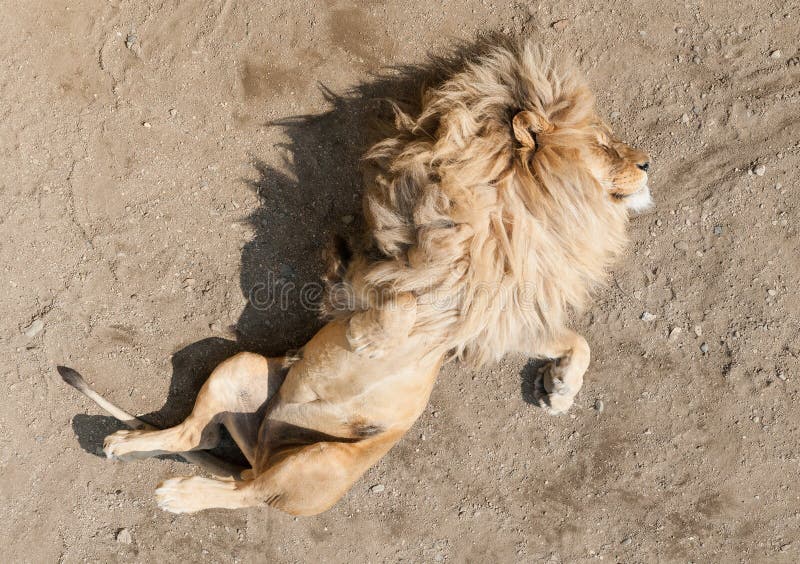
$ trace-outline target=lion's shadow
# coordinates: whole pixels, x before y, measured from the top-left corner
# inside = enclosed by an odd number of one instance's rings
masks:
[[[322,325],[315,303],[319,299],[320,283],[324,270],[323,249],[334,234],[351,235],[360,230],[361,182],[358,162],[371,139],[369,117],[386,109],[380,100],[405,95],[409,97],[430,74],[430,68],[401,68],[390,76],[374,78],[339,96],[321,86],[330,109],[320,114],[293,117],[265,125],[281,128],[287,141],[275,148],[283,153],[284,167],[273,167],[256,156],[248,156],[254,174],[248,179],[241,179],[257,194],[259,205],[245,218],[254,235],[241,252],[240,289],[247,302],[234,328],[235,340],[212,337],[202,339],[172,354],[172,379],[163,408],[139,417],[159,427],[174,426],[190,413],[198,391],[213,369],[224,359],[244,350],[275,356],[303,345]],[[81,447],[88,452],[102,457],[103,437],[125,426],[111,416],[78,414],[73,418],[72,426]],[[229,438],[223,441],[222,456],[243,461]]]
[[[330,109],[320,114],[291,117],[264,126],[282,128],[287,141],[275,148],[283,152],[284,167],[271,166],[257,156],[249,156],[254,173],[251,179],[243,179],[257,195],[259,204],[246,218],[253,231],[252,239],[244,246],[241,256],[240,288],[247,302],[235,326],[236,340],[205,338],[176,352],[172,358],[172,380],[164,407],[141,418],[162,427],[176,425],[190,413],[197,392],[217,364],[237,352],[246,350],[274,356],[303,345],[323,324],[313,303],[319,298],[320,282],[324,269],[322,250],[334,234],[353,235],[361,228],[361,205],[362,185],[359,162],[366,148],[382,134],[378,123],[391,114],[390,99],[412,109],[424,86],[436,83],[442,76],[477,54],[492,41],[489,35],[488,40],[462,44],[445,58],[433,58],[425,65],[398,67],[362,83],[343,95],[337,95],[320,85]],[[101,455],[104,435],[123,427],[110,417],[78,415],[72,421],[80,445],[88,452]],[[528,401],[527,378],[523,375],[523,397]]]

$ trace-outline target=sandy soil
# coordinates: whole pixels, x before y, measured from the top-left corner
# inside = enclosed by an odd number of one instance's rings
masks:
[[[2,393],[0,413],[0,559],[7,562],[158,561],[166,558],[221,562],[367,562],[432,561],[797,562],[800,558],[798,270],[798,167],[800,163],[800,9],[797,2],[553,2],[347,2],[303,2],[58,0],[20,3],[3,0],[0,81],[0,265]],[[58,380],[57,363],[77,368],[103,395],[164,425],[178,422],[189,410],[196,390],[215,363],[241,348],[274,353],[303,343],[320,324],[292,292],[286,308],[256,308],[247,296],[268,277],[298,287],[320,275],[319,247],[330,234],[356,228],[360,194],[356,168],[368,100],[331,98],[347,91],[388,65],[419,62],[484,29],[526,33],[574,53],[597,92],[600,108],[623,136],[653,153],[654,211],[633,221],[631,250],[592,310],[575,322],[594,348],[588,381],[570,415],[552,419],[530,404],[527,359],[513,358],[479,373],[451,364],[442,373],[428,410],[406,438],[329,513],[302,520],[263,510],[173,516],[156,509],[152,493],[160,479],[197,471],[178,460],[151,460],[123,466],[97,456],[103,436],[118,426]]]

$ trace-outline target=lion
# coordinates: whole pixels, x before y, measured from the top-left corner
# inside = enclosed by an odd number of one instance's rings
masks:
[[[213,508],[273,507],[294,515],[313,515],[331,508],[371,466],[396,444],[423,412],[442,364],[457,359],[472,367],[489,364],[514,351],[547,361],[539,373],[540,404],[553,414],[564,413],[573,403],[591,359],[587,340],[567,327],[570,315],[585,308],[594,290],[605,281],[610,264],[624,250],[629,216],[652,205],[648,185],[649,155],[620,141],[596,112],[592,92],[574,67],[533,41],[496,39],[485,42],[457,63],[442,63],[439,80],[425,89],[414,105],[395,103],[386,136],[371,147],[365,155],[364,240],[347,251],[332,268],[324,306],[330,320],[295,356],[269,359],[254,353],[240,353],[219,364],[201,389],[190,417],[165,431],[142,427],[142,423],[96,395],[76,373],[63,372],[64,378],[135,429],[115,432],[105,439],[104,450],[109,458],[125,460],[178,452],[218,473],[238,478],[177,477],[165,480],[155,491],[160,508],[182,514]],[[247,470],[229,469],[201,451],[216,445],[224,425],[251,464]]]

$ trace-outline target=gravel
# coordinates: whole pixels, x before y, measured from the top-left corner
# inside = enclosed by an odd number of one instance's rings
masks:
[[[124,544],[131,544],[133,540],[130,531],[126,528],[122,528],[117,532],[116,537],[117,542]]]
[[[37,335],[44,329],[45,325],[43,319],[37,318],[25,329],[24,333],[26,337],[31,338],[35,337]]]

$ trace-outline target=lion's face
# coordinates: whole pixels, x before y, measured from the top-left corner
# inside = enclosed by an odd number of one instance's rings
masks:
[[[653,203],[648,185],[648,172],[650,165],[650,158],[648,154],[632,147],[618,139],[607,125],[603,123],[598,123],[595,129],[596,133],[596,142],[592,144],[590,151],[589,162],[590,169],[599,182],[608,192],[610,198],[619,205],[623,205],[629,210],[636,212],[642,211],[650,207]]]

